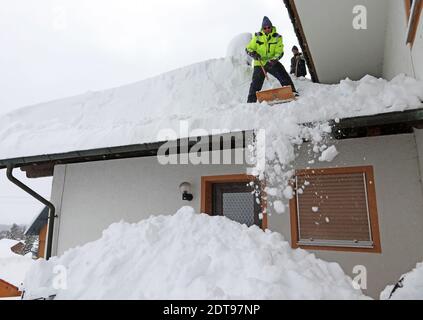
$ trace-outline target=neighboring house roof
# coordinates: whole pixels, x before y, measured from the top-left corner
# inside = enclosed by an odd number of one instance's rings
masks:
[[[25,244],[21,242],[18,242],[18,243],[14,245],[11,247],[11,251],[19,255],[23,255],[24,251],[23,253],[25,246]]]
[[[0,279],[0,298],[15,297],[20,296],[21,294],[18,287],[2,279]]]
[[[44,207],[44,208],[34,219],[29,226],[25,232],[25,235],[39,235],[41,229],[47,224],[48,220],[49,209],[48,207]]]

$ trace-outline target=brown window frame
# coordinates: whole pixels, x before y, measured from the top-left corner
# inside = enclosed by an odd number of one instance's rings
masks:
[[[257,181],[257,177],[245,174],[233,174],[231,175],[205,176],[201,176],[201,212],[211,215],[212,213],[212,205],[213,199],[212,194],[213,188],[213,184],[218,183],[232,183],[243,182],[247,183]],[[263,217],[261,227],[264,231],[268,228],[267,209],[266,194],[264,193],[264,189],[265,184],[262,182],[260,182],[261,186],[261,206]]]
[[[411,0],[404,0],[406,14],[407,22],[407,28],[408,32],[406,36],[406,43],[411,45],[412,46],[413,46],[416,36],[422,10],[423,6],[423,0],[412,0],[417,3],[416,4],[415,6],[415,10],[412,11],[412,4]],[[411,22],[411,26],[409,29],[408,26]]]
[[[297,194],[290,201],[291,238],[291,246],[294,248],[300,248],[308,250],[318,250],[341,251],[351,252],[374,253],[382,253],[381,245],[377,205],[375,184],[373,166],[360,166],[358,167],[326,168],[321,168],[298,170],[295,172],[295,176],[327,175],[334,174],[342,174],[365,173],[369,215],[370,227],[373,243],[373,248],[343,246],[317,245],[299,245],[298,219],[297,210]],[[294,188],[296,183],[291,183]]]

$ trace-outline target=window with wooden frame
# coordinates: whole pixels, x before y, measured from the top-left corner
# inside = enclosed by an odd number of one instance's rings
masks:
[[[380,253],[381,249],[373,167],[369,166],[359,167],[301,170],[297,171],[293,182],[295,193],[294,198],[290,202],[292,247],[299,247],[312,250],[326,250],[347,251]]]
[[[255,177],[244,174],[236,175],[206,176],[201,177],[201,212],[211,215],[223,215],[230,219],[249,226],[256,225],[262,228],[263,230],[267,228],[267,224],[266,205],[263,188],[261,183],[257,181]]]
[[[423,0],[404,0],[405,4],[405,8],[407,17],[407,26],[406,43],[411,45],[412,46],[414,42],[419,24],[421,14],[423,6]]]

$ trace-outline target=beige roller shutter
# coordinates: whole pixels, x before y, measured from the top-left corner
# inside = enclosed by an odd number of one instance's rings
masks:
[[[370,194],[368,189],[373,183],[373,176],[369,177],[368,167],[346,168],[345,173],[341,168],[331,169],[305,170],[295,176],[296,195],[294,199],[295,205],[296,243],[301,246],[327,246],[340,247],[371,248],[375,247],[372,224],[372,210],[375,206],[369,202],[370,196],[374,198],[374,194]]]

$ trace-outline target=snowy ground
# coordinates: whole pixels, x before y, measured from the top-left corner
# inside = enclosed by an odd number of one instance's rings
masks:
[[[423,262],[418,264],[417,264],[416,268],[404,275],[400,277],[398,285],[388,285],[380,295],[380,299],[384,300],[388,299],[397,300],[423,300]]]
[[[293,250],[280,234],[269,231],[264,232],[255,226],[249,228],[224,217],[213,217],[203,214],[195,214],[192,208],[184,207],[172,216],[153,216],[136,224],[118,223],[111,225],[103,234],[101,239],[68,251],[58,258],[52,258],[49,262],[38,260],[27,275],[25,282],[25,297],[29,299],[57,294],[57,299],[367,299],[360,291],[353,288],[351,279],[345,274],[337,263],[328,263],[301,249]]]
[[[27,256],[21,256],[17,255],[13,257],[4,258],[0,258],[0,278],[20,288],[26,274],[29,269],[34,261],[31,257]]]
[[[26,274],[33,262],[30,254],[23,256],[14,253],[9,249],[14,245],[19,242],[15,240],[5,239],[0,239],[0,279],[4,280],[20,288]]]

